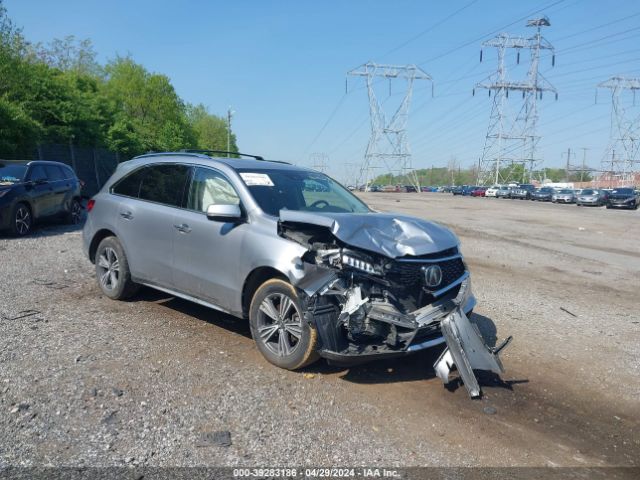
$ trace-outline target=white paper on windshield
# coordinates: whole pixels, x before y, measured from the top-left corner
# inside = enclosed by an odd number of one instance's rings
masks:
[[[268,174],[243,172],[239,174],[247,186],[274,186],[274,185]]]

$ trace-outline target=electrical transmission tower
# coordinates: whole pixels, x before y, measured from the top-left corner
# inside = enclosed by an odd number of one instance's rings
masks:
[[[478,179],[481,184],[504,183],[511,181],[524,181],[539,166],[540,161],[536,156],[536,148],[540,139],[536,134],[538,116],[538,101],[542,99],[543,92],[549,91],[557,95],[555,88],[547,81],[539,71],[540,52],[544,50],[550,50],[552,55],[552,66],[555,62],[554,48],[541,34],[541,27],[550,26],[548,18],[544,17],[527,21],[527,27],[536,27],[536,33],[530,37],[513,36],[503,33],[483,43],[483,47],[497,48],[498,70],[484,81],[477,84],[475,88],[483,88],[489,90],[489,96],[493,95],[493,102],[483,151],[479,163]],[[505,63],[507,49],[516,49],[516,62],[520,64],[520,53],[524,48],[530,51],[530,61],[526,78],[515,81],[509,80]],[[510,92],[522,97],[517,99],[519,107],[515,116],[511,112],[516,111],[510,103],[509,97]],[[482,61],[482,49],[479,60]]]
[[[385,167],[389,173],[410,176],[410,183],[414,184],[420,192],[417,176],[411,166],[411,155],[407,135],[407,126],[414,81],[419,80],[432,81],[432,77],[415,65],[382,65],[369,62],[347,73],[347,77],[352,76],[358,76],[365,77],[368,93],[370,112],[371,133],[360,172],[359,182],[368,187],[372,179],[372,170]],[[391,93],[391,80],[405,80],[404,97],[388,122],[374,87],[377,79],[389,79],[389,97]]]
[[[328,162],[329,158],[327,154],[323,153],[314,153],[310,155],[311,164],[311,168],[326,174],[328,167]]]
[[[640,114],[631,107],[636,107],[635,99],[636,91],[640,90],[640,78],[627,78],[619,76],[615,76],[598,84],[596,88],[605,88],[611,90],[611,127],[609,144],[601,162],[601,171],[608,174],[610,182],[616,179],[623,183],[633,183],[635,174],[640,168]]]

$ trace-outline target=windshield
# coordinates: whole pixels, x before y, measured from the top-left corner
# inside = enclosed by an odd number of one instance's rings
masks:
[[[589,189],[586,189],[581,192],[583,196],[584,195],[594,195],[597,193],[593,190]]]
[[[27,166],[23,164],[10,164],[0,163],[0,185],[10,185],[19,182],[23,181],[27,168]]]
[[[573,190],[568,190],[564,189],[566,190],[562,190],[558,193],[563,194],[572,194],[574,193]]]
[[[260,207],[264,212],[277,217],[281,209],[300,211],[350,213],[366,213],[370,211],[366,205],[345,188],[327,176],[318,172],[301,170],[267,169],[254,170],[238,169],[239,174]]]
[[[621,189],[616,189],[612,191],[612,194],[633,194],[634,192],[632,189],[628,188],[619,188]]]

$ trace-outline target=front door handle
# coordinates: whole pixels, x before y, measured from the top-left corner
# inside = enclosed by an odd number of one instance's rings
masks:
[[[131,212],[127,211],[120,213],[120,216],[128,220],[132,219],[133,218],[133,214]]]
[[[174,229],[175,228],[182,233],[189,233],[191,232],[191,228],[186,224],[181,224],[179,225],[174,225]]]

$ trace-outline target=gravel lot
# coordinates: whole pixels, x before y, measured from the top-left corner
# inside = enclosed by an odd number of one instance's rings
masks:
[[[472,402],[463,388],[445,390],[430,367],[439,352],[425,352],[413,357],[345,369],[331,367],[322,362],[297,373],[284,371],[268,365],[254,348],[246,323],[146,288],[130,302],[114,302],[100,295],[93,276],[93,266],[82,256],[80,230],[48,224],[27,239],[0,238],[0,465],[58,466],[121,465],[179,466],[426,465],[637,466],[640,462],[640,211],[620,211],[507,200],[453,197],[447,194],[377,194],[361,195],[373,208],[428,217],[449,226],[460,236],[479,302],[474,319],[490,341],[514,334],[514,342],[502,355],[507,372],[501,380],[483,377],[485,397]]]

